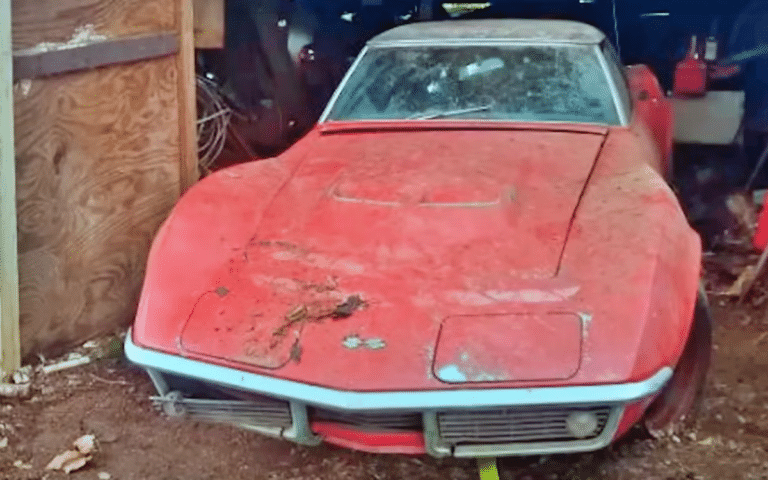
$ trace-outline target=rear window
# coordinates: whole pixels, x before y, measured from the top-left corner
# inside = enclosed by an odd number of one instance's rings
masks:
[[[619,118],[606,74],[598,57],[599,48],[587,45],[515,45],[501,46],[397,46],[372,48],[366,51],[342,87],[325,120],[389,120],[446,118],[509,121],[553,121],[619,124]]]

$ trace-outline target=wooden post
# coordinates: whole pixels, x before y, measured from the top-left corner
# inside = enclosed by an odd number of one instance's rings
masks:
[[[195,56],[193,0],[178,0],[177,7],[179,28],[178,83],[180,154],[180,193],[184,193],[189,187],[199,179],[197,129]]]
[[[0,379],[20,366],[17,239],[16,212],[13,100],[12,69],[11,22],[11,0],[0,0]]]

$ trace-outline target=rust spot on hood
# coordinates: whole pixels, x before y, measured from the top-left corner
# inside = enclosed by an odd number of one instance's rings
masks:
[[[223,297],[227,295],[229,292],[229,291],[226,287],[222,286],[219,286],[215,291],[215,292],[219,297]]]

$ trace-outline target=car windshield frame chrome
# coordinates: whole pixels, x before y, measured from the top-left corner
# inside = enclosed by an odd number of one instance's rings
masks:
[[[594,50],[603,73],[607,81],[613,102],[619,121],[618,125],[595,122],[567,122],[578,124],[614,127],[619,126],[624,127],[628,126],[630,116],[619,92],[620,85],[609,67],[608,62],[612,60],[606,58],[601,46],[602,42],[596,43],[585,43],[565,41],[503,40],[490,39],[472,40],[460,39],[462,40],[400,40],[388,42],[379,42],[364,46],[344,76],[332,95],[317,122],[319,124],[335,122],[370,122],[370,120],[328,120],[329,116],[342,91],[365,55],[375,49],[421,47],[444,47],[524,46],[539,47],[543,46],[580,47],[591,46]],[[510,122],[547,124],[552,123],[561,124],[561,122],[538,120],[533,122],[516,120],[481,120],[490,123],[494,122],[501,123]],[[406,122],[414,120],[402,119],[394,119],[374,120],[382,123],[393,122]],[[421,122],[437,121],[441,122],[453,120],[441,119],[431,120],[417,120]]]
[[[618,72],[625,72],[625,66],[617,61],[619,58],[612,45],[606,38],[600,44],[596,45],[599,51],[598,54],[604,70],[608,74],[609,84],[612,91],[613,98],[616,103],[620,118],[622,118],[622,124],[629,124],[629,120],[632,115],[632,109],[631,94],[625,73],[621,73],[618,79],[613,69],[610,68],[609,63],[616,64]],[[606,57],[605,50],[614,51]],[[625,91],[626,95],[621,95],[621,90]]]

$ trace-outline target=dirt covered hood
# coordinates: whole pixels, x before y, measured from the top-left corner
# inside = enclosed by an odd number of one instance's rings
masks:
[[[531,328],[520,330],[520,323],[483,316],[507,312],[517,303],[538,302],[537,295],[569,295],[569,284],[558,285],[557,268],[571,219],[604,137],[594,133],[530,131],[420,131],[324,135],[266,209],[249,244],[235,254],[212,281],[211,290],[199,299],[181,331],[180,346],[187,354],[216,358],[265,369],[275,369],[298,380],[351,389],[409,388],[409,371],[416,369],[423,380],[425,368],[443,382],[474,381],[451,373],[451,368],[466,355],[459,342],[449,339],[437,352],[445,365],[432,365],[440,327],[446,318],[483,314],[477,329],[513,328],[518,341],[536,345],[535,336],[551,329],[566,333],[560,348],[534,348],[516,360],[515,377],[498,380],[533,380],[572,376],[579,363],[579,319],[569,319],[567,328],[558,328],[545,317],[524,320]],[[494,373],[484,367],[476,372],[478,382]],[[468,322],[453,321],[457,333],[467,329]],[[538,283],[548,285],[548,294],[529,286]],[[491,352],[484,362],[491,368],[496,354]],[[385,377],[371,376],[374,369]],[[477,345],[485,345],[481,333]]]

